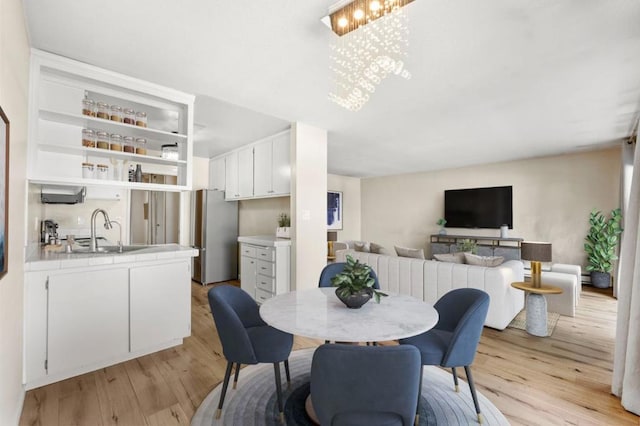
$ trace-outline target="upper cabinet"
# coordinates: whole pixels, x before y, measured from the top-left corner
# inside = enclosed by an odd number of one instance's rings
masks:
[[[290,194],[290,131],[286,131],[264,139],[210,160],[210,189],[220,190],[224,186],[226,200],[231,200],[285,196]]]
[[[192,179],[192,162],[193,96],[147,82],[33,49],[31,59],[29,115],[28,166],[27,175],[29,180],[36,183],[80,184],[98,186],[117,186],[140,189],[179,191],[191,189]],[[176,184],[163,184],[128,182],[128,170],[141,165],[141,172],[176,176]]]

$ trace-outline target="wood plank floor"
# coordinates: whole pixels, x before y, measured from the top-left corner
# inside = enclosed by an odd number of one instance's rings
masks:
[[[616,301],[609,295],[594,291],[584,291],[575,319],[561,316],[552,337],[538,338],[516,329],[496,330],[485,328],[473,368],[476,387],[503,412],[512,424],[540,425],[591,424],[640,425],[640,418],[624,410],[616,397],[610,394],[616,311]],[[183,345],[27,392],[20,424],[53,426],[82,425],[187,425],[203,398],[222,380],[226,364],[210,313],[206,293],[210,287],[192,284],[192,336],[186,339]],[[294,350],[315,346],[321,342],[295,337]]]

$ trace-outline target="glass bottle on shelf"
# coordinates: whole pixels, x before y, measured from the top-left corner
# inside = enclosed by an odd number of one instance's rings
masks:
[[[133,137],[129,136],[125,136],[123,139],[123,151],[127,153],[135,153],[135,141]]]
[[[136,141],[136,154],[145,155],[147,155],[146,140],[145,138],[137,138]]]
[[[96,116],[99,118],[104,119],[109,119],[109,105],[106,103],[102,102],[98,102],[97,105],[97,112]]]
[[[126,108],[125,110],[124,108],[124,123],[127,124],[134,125],[136,120],[136,115],[134,110],[130,108]]]
[[[136,126],[143,127],[147,127],[147,116],[146,112],[140,111],[136,112],[135,121]]]
[[[83,147],[94,148],[96,147],[96,136],[95,132],[91,129],[83,129],[82,132],[82,145]]]
[[[97,148],[104,149],[109,149],[109,134],[106,132],[101,130],[96,132],[97,139]]]
[[[95,104],[93,100],[91,99],[86,98],[82,100],[82,114],[88,116],[95,117],[96,115]]]
[[[94,164],[89,162],[83,162],[82,165],[82,177],[86,179],[93,179],[94,177]]]
[[[97,178],[102,180],[106,180],[109,179],[109,166],[104,164],[98,164],[97,167]]]
[[[111,134],[110,141],[110,150],[113,151],[122,151],[122,136],[118,134]]]
[[[122,108],[120,106],[116,105],[112,105],[110,109],[110,119],[111,121],[122,122],[123,120]]]
[[[141,165],[139,164],[136,165],[135,176],[135,182],[142,182],[142,172]]]

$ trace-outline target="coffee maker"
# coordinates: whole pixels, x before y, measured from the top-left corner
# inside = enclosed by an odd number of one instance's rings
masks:
[[[41,243],[45,244],[55,244],[58,239],[58,224],[52,220],[42,220],[41,223],[41,231],[40,229],[41,236]]]

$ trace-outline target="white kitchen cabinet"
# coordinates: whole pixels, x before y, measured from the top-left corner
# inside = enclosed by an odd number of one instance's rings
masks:
[[[190,334],[190,271],[187,263],[182,262],[150,266],[134,267],[130,269],[130,302],[131,306],[130,327],[131,351],[137,351],[154,345],[159,342],[186,337]]]
[[[273,153],[271,140],[254,145],[254,196],[257,197],[268,196],[272,195],[272,169]]]
[[[238,240],[241,244],[241,288],[251,295],[259,304],[276,295],[290,292],[290,241],[277,240],[275,237],[263,236],[261,237],[239,237]]]
[[[290,194],[291,190],[290,180],[291,176],[290,151],[290,132],[288,131],[275,136],[273,137],[272,144],[272,195],[286,195]]]
[[[137,189],[171,191],[191,190],[193,149],[192,138],[194,96],[62,57],[33,49],[31,55],[27,178],[34,183],[41,183],[96,186],[115,186]],[[82,143],[82,129],[102,130],[108,133],[145,139],[147,152],[138,154],[118,150],[116,144],[105,150]],[[140,126],[83,113],[83,99],[115,105],[147,113],[147,126]],[[163,184],[128,182],[125,171],[118,175],[113,171],[119,163],[124,169],[127,162],[131,164],[141,164],[143,173],[163,174],[177,177],[174,184]],[[109,167],[106,180],[83,176],[82,163],[103,164]],[[161,158],[162,145],[178,144],[178,159]]]
[[[238,187],[239,197],[242,198],[252,197],[254,193],[254,174],[253,151],[253,147],[238,150]]]
[[[214,190],[220,191],[224,191],[226,183],[225,175],[226,171],[225,164],[225,157],[218,157],[210,160],[209,169],[209,174],[210,180],[209,185],[209,189]]]
[[[240,196],[238,182],[238,152],[234,151],[225,156],[225,200],[237,200]]]

